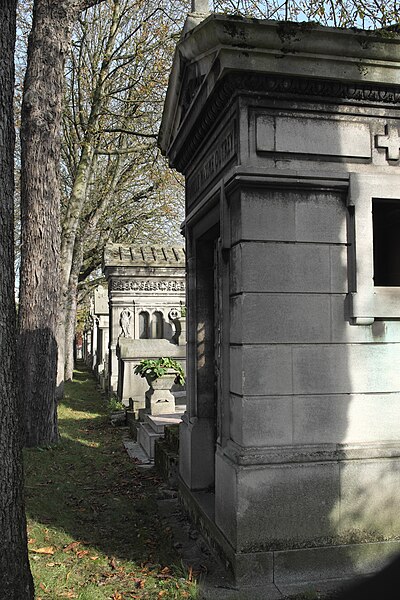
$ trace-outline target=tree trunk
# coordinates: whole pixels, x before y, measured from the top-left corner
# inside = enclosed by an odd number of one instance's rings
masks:
[[[28,561],[26,524],[23,497],[23,478],[21,440],[18,418],[18,380],[16,370],[16,332],[14,286],[14,242],[13,227],[14,167],[13,163],[14,147],[13,101],[14,81],[14,58],[16,7],[16,0],[10,0],[0,3],[0,176],[0,321],[0,462],[2,468],[2,475],[0,481],[0,598],[10,600],[33,600],[34,595],[33,584]]]
[[[76,322],[77,304],[78,282],[79,275],[83,259],[83,242],[80,236],[75,239],[74,253],[68,289],[66,307],[65,330],[65,372],[64,376],[66,381],[73,380],[74,358],[74,345]]]
[[[64,377],[65,381],[72,381],[73,377],[74,363],[74,349],[75,329],[77,305],[77,291],[75,286],[70,285],[68,291],[67,305],[65,325],[65,372]]]
[[[70,30],[75,14],[67,1],[36,0],[34,4],[32,31],[29,38],[28,47],[27,69],[24,84],[21,124],[21,246],[20,307],[19,312],[21,381],[23,385],[23,394],[25,441],[27,446],[43,445],[58,441],[56,389],[60,296],[60,187],[59,182],[60,138],[63,94],[64,57],[69,45]]]
[[[32,29],[29,37],[27,61],[21,119],[21,264],[20,287],[20,362],[25,412],[24,423],[26,445],[32,446],[52,443],[58,441],[57,412],[57,399],[61,399],[63,388],[65,331],[64,323],[66,290],[61,281],[60,249],[61,243],[60,208],[60,186],[59,175],[64,69],[65,56],[69,49],[71,28],[79,12],[103,0],[34,0]]]

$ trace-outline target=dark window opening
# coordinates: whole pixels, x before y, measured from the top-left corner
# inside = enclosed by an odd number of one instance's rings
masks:
[[[153,314],[151,324],[151,331],[152,329],[151,337],[154,339],[163,339],[164,335],[164,320],[163,315],[162,313],[157,311]]]
[[[149,337],[149,315],[147,312],[143,311],[139,313],[139,338],[142,339],[148,339]]]
[[[395,200],[373,199],[372,207],[373,229],[373,247],[374,269],[374,286],[400,286],[400,200]]]

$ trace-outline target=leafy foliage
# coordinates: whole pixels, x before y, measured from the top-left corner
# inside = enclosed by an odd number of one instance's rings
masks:
[[[107,407],[109,412],[114,412],[124,410],[125,408],[124,404],[120,401],[118,399],[116,396],[112,396],[108,401]]]
[[[180,363],[172,358],[166,357],[162,357],[157,359],[144,359],[135,367],[134,372],[142,377],[147,377],[153,380],[165,375],[169,370],[173,370],[177,373],[176,382],[181,385],[185,385],[185,377],[183,369]]]
[[[72,50],[67,62],[64,122],[63,167],[63,235],[65,248],[76,234],[75,254],[81,254],[80,283],[100,266],[104,246],[109,242],[146,243],[146,239],[176,240],[183,215],[183,188],[181,180],[169,170],[157,147],[156,141],[173,49],[178,16],[182,25],[185,12],[185,2],[166,3],[153,0],[113,0],[93,7],[80,18],[74,28]]]

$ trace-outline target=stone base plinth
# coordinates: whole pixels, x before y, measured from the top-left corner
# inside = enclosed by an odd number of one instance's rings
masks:
[[[313,585],[316,590],[320,589],[319,582],[336,581],[339,588],[344,580],[350,580],[373,573],[383,568],[392,557],[400,552],[400,541],[395,540],[391,541],[339,545],[254,552],[237,552],[215,523],[214,514],[215,497],[213,493],[190,491],[180,478],[179,483],[179,494],[183,505],[214,552],[218,555],[232,576],[235,584],[238,588],[274,584],[283,590],[283,586],[297,588],[306,584],[309,591]]]
[[[162,438],[164,434],[165,427],[170,425],[179,424],[181,421],[182,412],[174,412],[174,413],[158,416],[146,414],[144,416],[144,421],[140,423],[137,432],[137,440],[150,459],[150,460],[154,461],[154,449],[156,440]]]

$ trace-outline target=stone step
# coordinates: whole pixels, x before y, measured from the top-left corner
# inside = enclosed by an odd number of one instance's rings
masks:
[[[164,430],[166,426],[178,424],[182,421],[180,413],[173,413],[158,416],[146,414],[144,416],[144,423],[150,426],[153,430],[155,432],[162,435],[164,434]]]
[[[151,460],[154,460],[154,448],[156,440],[162,437],[162,435],[154,431],[149,424],[145,423],[141,423],[138,429],[138,441],[141,446]]]

